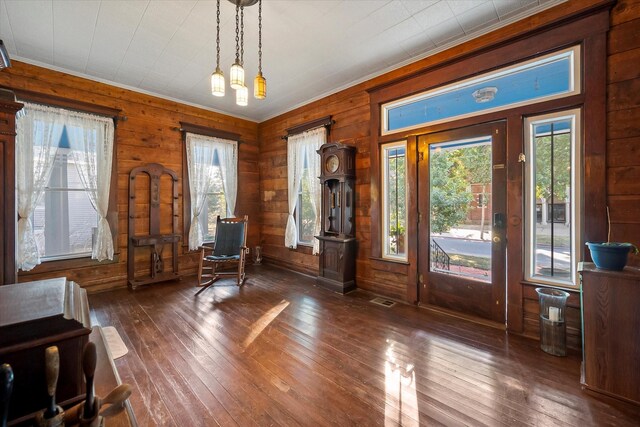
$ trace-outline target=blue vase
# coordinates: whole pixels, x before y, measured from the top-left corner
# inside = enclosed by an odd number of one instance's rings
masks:
[[[597,268],[608,270],[619,271],[623,270],[627,262],[628,257],[628,253],[632,250],[633,246],[628,243],[618,243],[596,242],[587,242],[586,244],[590,250],[592,259]]]

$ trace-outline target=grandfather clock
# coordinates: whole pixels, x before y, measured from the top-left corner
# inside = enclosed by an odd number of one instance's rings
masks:
[[[321,146],[318,152],[321,157],[321,165],[322,205],[321,212],[322,218],[320,235],[315,237],[319,240],[320,250],[319,275],[316,281],[319,285],[337,292],[346,293],[356,288],[355,277],[356,242],[355,235],[355,147],[336,143],[328,143]]]

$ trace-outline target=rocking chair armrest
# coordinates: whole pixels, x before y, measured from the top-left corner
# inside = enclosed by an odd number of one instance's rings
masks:
[[[205,251],[209,251],[213,252],[214,250],[214,248],[209,246],[199,246],[198,249],[201,250]]]

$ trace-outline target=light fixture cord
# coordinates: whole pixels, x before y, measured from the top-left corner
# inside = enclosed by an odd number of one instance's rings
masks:
[[[262,75],[262,40],[261,36],[262,34],[262,0],[259,0],[259,53],[259,74]]]
[[[240,56],[240,63],[243,67],[244,63],[244,6],[240,6],[240,24],[241,28],[240,33],[240,47],[241,51]]]
[[[220,61],[220,0],[217,0],[217,24],[216,45],[216,67],[217,71],[219,69]]]
[[[239,11],[240,9],[239,2],[236,2],[236,60],[235,62],[239,64],[240,63],[239,56]]]

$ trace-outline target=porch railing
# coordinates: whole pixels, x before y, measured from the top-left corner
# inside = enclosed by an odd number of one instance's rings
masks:
[[[446,252],[436,241],[432,239],[430,247],[431,247],[431,260],[432,268],[435,269],[450,271],[450,256]]]

